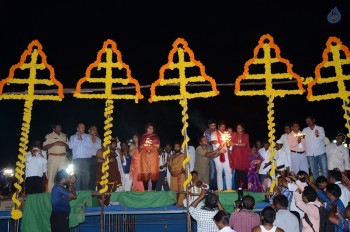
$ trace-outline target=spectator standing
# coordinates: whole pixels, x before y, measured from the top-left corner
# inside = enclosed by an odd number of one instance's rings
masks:
[[[96,191],[96,178],[97,162],[96,155],[98,150],[102,148],[102,145],[101,140],[98,136],[97,126],[90,126],[89,130],[88,130],[90,137],[91,135],[92,145],[90,151],[91,155],[90,168],[90,176],[89,189],[93,191]]]
[[[198,173],[198,178],[205,183],[209,183],[209,170],[208,165],[209,167],[209,160],[217,156],[221,148],[221,147],[214,151],[212,150],[212,146],[208,144],[208,139],[204,136],[200,136],[199,141],[199,145],[196,149],[196,155],[194,168]]]
[[[85,133],[85,126],[82,122],[77,125],[77,130],[76,134],[72,135],[69,140],[69,148],[72,149],[73,157],[73,163],[74,165],[76,178],[75,187],[76,190],[85,190],[89,189],[90,173],[91,149],[93,145],[90,135]]]
[[[226,190],[231,190],[232,188],[232,170],[230,164],[231,158],[232,158],[230,154],[228,154],[232,151],[231,140],[228,136],[223,136],[225,135],[229,135],[226,128],[226,123],[222,121],[218,124],[218,130],[212,133],[211,137],[212,141],[211,142],[213,145],[213,150],[217,150],[220,146],[221,148],[219,152],[219,156],[218,156],[214,158],[217,176],[217,186],[218,190],[223,190],[223,172],[225,176],[226,187]]]
[[[217,190],[217,176],[214,158],[209,158],[209,185],[211,189],[216,190]],[[203,136],[205,136],[209,144],[212,145],[212,140],[213,142],[212,136],[213,132],[216,132],[217,130],[216,121],[212,120],[208,120],[208,124],[207,122],[208,128],[204,131]],[[198,169],[197,170],[198,172]]]
[[[245,132],[245,128],[242,123],[238,123],[235,128],[236,130],[232,135],[231,142],[232,140],[232,145],[231,160],[232,158],[231,167],[235,172],[234,177],[235,189],[241,188],[244,189],[248,189],[248,180],[247,176],[248,174],[248,170],[250,166],[249,157],[250,153],[249,134]]]
[[[326,150],[328,165],[328,169],[329,171],[334,169],[335,168],[339,168],[340,171],[347,176],[349,176],[350,168],[349,155],[349,151],[343,144],[345,140],[345,135],[343,134],[338,134],[336,137],[336,143],[331,143],[326,146]]]
[[[328,175],[327,158],[324,140],[325,138],[325,133],[324,128],[315,124],[315,120],[313,116],[307,116],[306,121],[307,127],[302,130],[302,133],[305,134],[305,145],[306,153],[314,179],[316,179],[319,175],[319,170],[321,171],[321,175],[326,176]]]
[[[269,140],[264,140],[263,143],[263,147],[258,150],[259,154],[262,156],[263,160],[260,165],[258,173],[259,173],[260,182],[263,184],[265,179],[268,178],[268,171],[270,170],[271,166],[270,157],[270,153],[269,149],[270,143],[267,141]]]
[[[309,173],[308,161],[307,158],[305,151],[305,135],[301,133],[300,128],[300,126],[298,122],[292,122],[291,127],[292,131],[288,134],[288,142],[290,150],[291,162],[292,172],[297,173],[301,170],[306,172]]]
[[[45,136],[45,140],[43,144],[43,150],[46,150],[48,154],[47,174],[48,182],[48,190],[50,193],[54,183],[55,175],[58,170],[63,168],[68,165],[68,161],[66,155],[67,155],[68,143],[67,135],[62,132],[62,128],[60,123],[53,123],[51,127],[52,127],[52,133],[50,133]]]
[[[282,143],[283,144],[282,149],[286,152],[290,166],[291,164],[290,150],[288,140],[288,136],[291,131],[291,127],[289,123],[288,123],[284,125],[284,131],[285,133],[281,135],[280,139],[279,139]]]
[[[46,180],[47,165],[47,161],[44,154],[45,152],[41,150],[41,143],[39,140],[35,140],[37,141],[34,141],[31,149],[27,154],[26,158],[25,185],[25,193],[28,194],[43,193],[44,191],[44,179]]]

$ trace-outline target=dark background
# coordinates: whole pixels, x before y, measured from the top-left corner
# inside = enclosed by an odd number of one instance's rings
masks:
[[[331,36],[338,36],[346,46],[350,46],[350,1],[234,1],[186,2],[176,1],[156,4],[149,1],[141,3],[126,1],[98,1],[94,3],[85,1],[42,3],[33,1],[20,3],[0,3],[0,79],[6,78],[11,65],[18,63],[20,56],[32,40],[37,39],[41,42],[49,64],[55,68],[56,78],[67,88],[75,88],[77,81],[83,76],[88,65],[96,60],[96,55],[105,40],[110,39],[115,40],[123,56],[123,61],[130,66],[133,76],[142,85],[148,85],[158,79],[160,67],[167,62],[167,57],[174,41],[179,37],[184,38],[194,52],[196,58],[206,66],[206,73],[215,79],[217,83],[234,83],[235,79],[243,72],[244,63],[253,56],[253,51],[262,35],[268,33],[274,37],[275,42],[280,48],[282,57],[290,60],[293,65],[293,71],[303,77],[313,76],[316,65],[322,61],[322,55],[327,39]],[[249,97],[239,97],[235,95],[233,86],[219,87],[220,95],[207,99],[197,99],[189,100],[189,127],[190,145],[197,146],[197,138],[205,130],[208,119],[224,120],[231,126],[238,122],[244,122],[252,142],[267,137],[267,98],[263,96]],[[177,101],[148,103],[149,89],[141,89],[145,98],[136,104],[132,101],[115,101],[113,135],[125,139],[131,138],[134,133],[143,133],[144,125],[149,121],[154,123],[162,143],[175,141],[181,138],[181,107]],[[73,135],[77,122],[83,122],[88,126],[93,124],[97,125],[99,133],[103,136],[104,100],[92,100],[76,99],[70,94],[66,94],[63,102],[52,102],[36,101],[33,108],[30,135],[30,140],[39,139],[43,141],[45,134],[51,132],[50,124],[54,121],[61,121],[64,134]],[[341,100],[335,100],[316,102],[308,102],[305,94],[301,96],[289,96],[275,99],[276,138],[281,136],[284,123],[298,120],[305,127],[304,117],[309,114],[315,115],[316,123],[325,128],[326,136],[333,139],[338,131],[346,132]],[[0,140],[1,156],[0,167],[10,164],[14,166],[17,159],[24,101],[4,100],[0,102],[0,127],[1,135]],[[336,5],[343,16],[338,24],[330,24],[327,20],[327,15]]]

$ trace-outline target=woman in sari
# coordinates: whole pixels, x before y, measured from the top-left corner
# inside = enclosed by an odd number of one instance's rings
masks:
[[[144,190],[144,186],[142,181],[138,181],[137,178],[139,174],[140,170],[140,154],[135,144],[136,143],[131,143],[129,147],[129,153],[132,157],[130,169],[130,176],[132,179],[132,191],[143,192]]]
[[[148,123],[145,127],[145,132],[139,139],[140,162],[140,172],[137,179],[139,181],[143,181],[144,187],[145,190],[149,190],[148,184],[150,180],[152,184],[151,190],[155,190],[157,182],[159,178],[159,154],[160,140],[157,134],[154,133],[154,127],[152,123]]]
[[[257,150],[257,149],[256,145],[252,145],[251,148],[250,156],[249,157],[250,167],[248,171],[248,190],[254,192],[262,192],[262,186],[260,182],[258,171],[261,163],[263,160],[263,158]]]
[[[110,146],[109,144],[110,152],[108,155],[109,163],[108,175],[109,173],[108,179],[108,183],[107,184],[108,188],[107,193],[115,192],[117,188],[121,186],[122,184],[121,180],[121,176],[118,168],[116,158],[117,157],[116,150],[117,146],[117,142],[114,138],[113,140],[112,138]],[[103,156],[103,152],[107,149],[105,148],[98,150],[96,155],[97,163],[96,178],[96,182],[98,189],[98,190],[102,189],[101,183],[102,171],[102,166],[105,159]],[[104,196],[104,205],[107,206],[110,204],[110,196]],[[100,201],[102,201],[102,197],[99,197]]]
[[[244,130],[244,127],[242,123],[240,123],[236,125],[236,131],[234,132],[233,133],[231,138],[232,142],[232,151],[231,155],[232,163],[231,169],[235,170],[234,180],[235,184],[235,189],[241,188],[243,189],[247,189],[248,185],[247,172],[250,166],[248,158],[250,153],[249,136]]]

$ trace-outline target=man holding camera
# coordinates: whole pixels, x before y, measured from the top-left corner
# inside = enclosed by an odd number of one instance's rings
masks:
[[[204,188],[202,188],[202,190],[198,198],[190,205],[189,210],[190,215],[197,221],[197,232],[217,232],[218,228],[215,223],[213,219],[216,214],[217,214],[218,210],[224,210],[224,209],[219,200],[219,198],[217,194],[211,190],[208,190]],[[198,204],[205,199],[204,206],[200,208],[197,208]]]
[[[247,196],[243,196],[242,200],[239,205],[236,206],[235,212],[232,213],[230,219],[230,224],[229,222],[230,227],[234,229],[235,231],[246,232],[251,232],[252,228],[253,228],[260,225],[260,217],[258,213],[253,212],[253,210],[255,206],[255,200],[252,196],[246,195]]]

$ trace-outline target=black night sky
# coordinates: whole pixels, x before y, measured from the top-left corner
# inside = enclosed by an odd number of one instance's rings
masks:
[[[193,1],[156,4],[150,1],[139,3],[127,1],[96,1],[92,3],[85,1],[59,2],[41,4],[34,1],[0,4],[0,79],[6,78],[10,67],[18,62],[21,55],[31,41],[37,38],[42,45],[48,61],[55,69],[56,77],[66,88],[75,88],[77,81],[84,76],[86,68],[96,59],[96,55],[105,40],[110,39],[115,41],[123,56],[123,61],[130,66],[133,76],[142,85],[148,85],[158,79],[160,67],[167,62],[167,58],[173,42],[179,37],[184,38],[194,52],[196,58],[206,66],[206,73],[215,79],[217,83],[233,83],[242,72],[246,61],[251,58],[261,36],[268,33],[274,37],[275,42],[280,48],[282,57],[290,60],[293,65],[293,71],[303,77],[313,76],[316,65],[322,61],[322,54],[327,40],[331,35],[341,39],[344,45],[350,47],[350,1],[269,1],[226,1],[222,3],[200,1],[197,6]],[[235,95],[233,86],[219,87],[220,95],[209,99],[197,99],[189,100],[189,127],[190,145],[197,146],[197,137],[205,130],[207,119],[225,120],[232,127],[236,122],[244,122],[252,142],[267,137],[267,98],[263,96],[249,97],[239,97]],[[148,103],[150,91],[146,88],[141,90],[145,98],[136,104],[132,101],[115,101],[113,135],[125,139],[131,138],[134,133],[143,133],[144,125],[149,121],[154,123],[162,143],[173,142],[181,138],[181,107],[177,101]],[[93,124],[97,125],[100,134],[103,135],[104,107],[104,100],[86,100],[73,98],[71,94],[66,94],[63,102],[34,102],[30,135],[30,140],[39,139],[43,141],[45,134],[51,132],[50,124],[54,121],[61,121],[64,133],[70,135],[74,134],[77,122],[83,122],[88,126]],[[284,122],[298,121],[305,127],[304,119],[306,115],[314,115],[317,123],[325,128],[326,136],[333,139],[338,131],[346,132],[341,100],[336,100],[317,102],[308,102],[305,94],[301,96],[290,96],[275,99],[276,138],[281,135]],[[24,101],[2,100],[0,104],[1,157],[0,168],[10,164],[14,166],[17,159]],[[333,25],[327,21],[327,15],[336,6],[342,14],[341,22]]]

